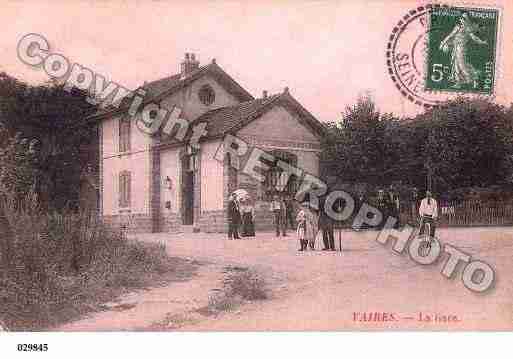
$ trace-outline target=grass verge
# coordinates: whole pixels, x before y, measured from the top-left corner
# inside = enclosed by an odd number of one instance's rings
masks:
[[[169,257],[166,253],[164,245],[143,243],[124,239],[118,231],[111,231],[98,221],[95,215],[84,213],[45,213],[39,210],[35,202],[29,198],[20,203],[5,195],[0,200],[1,209],[4,215],[0,220],[0,321],[10,330],[18,331],[31,330],[44,330],[75,319],[88,312],[101,310],[101,304],[114,299],[126,292],[166,283],[179,270],[183,272],[185,261]]]

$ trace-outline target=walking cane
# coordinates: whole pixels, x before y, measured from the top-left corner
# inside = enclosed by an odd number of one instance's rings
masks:
[[[339,244],[340,252],[342,252],[341,238],[341,234],[342,230],[343,229],[339,228]]]

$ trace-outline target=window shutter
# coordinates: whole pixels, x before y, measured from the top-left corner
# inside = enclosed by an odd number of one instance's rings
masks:
[[[132,121],[129,120],[125,121],[126,131],[126,151],[130,151],[131,149],[131,122]]]
[[[127,172],[126,175],[126,206],[128,206],[128,208],[131,204],[131,172]]]
[[[118,193],[119,203],[119,207],[123,207],[124,197],[124,174],[122,171],[119,175],[119,182]]]
[[[130,207],[131,201],[131,173],[128,171],[121,171],[119,177],[119,207]]]
[[[131,125],[130,120],[120,119],[119,122],[119,152],[123,152],[130,151],[131,144],[130,141],[130,131]]]
[[[119,119],[119,135],[118,142],[119,152],[124,152],[124,137],[123,133],[124,131],[123,124],[123,120],[121,119]],[[120,187],[120,194],[121,192],[121,188],[123,187]],[[120,178],[122,177],[121,173],[120,175]],[[120,184],[122,183],[120,179],[120,183]]]

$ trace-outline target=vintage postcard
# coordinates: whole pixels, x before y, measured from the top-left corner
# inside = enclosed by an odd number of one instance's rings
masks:
[[[4,28],[1,35],[0,117],[0,330],[7,335],[12,332],[383,331],[513,331],[513,3],[507,0],[458,0],[436,3],[413,0],[235,1],[111,1],[1,1]],[[52,351],[45,342],[19,342],[16,351]]]

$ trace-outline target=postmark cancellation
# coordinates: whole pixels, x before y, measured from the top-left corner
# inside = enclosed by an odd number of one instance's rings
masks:
[[[411,10],[405,14],[393,29],[388,42],[386,51],[387,67],[391,78],[402,95],[418,105],[426,107],[436,106],[445,101],[461,95],[493,96],[496,82],[498,38],[500,23],[500,8],[480,7],[451,6],[436,4],[429,4]]]

